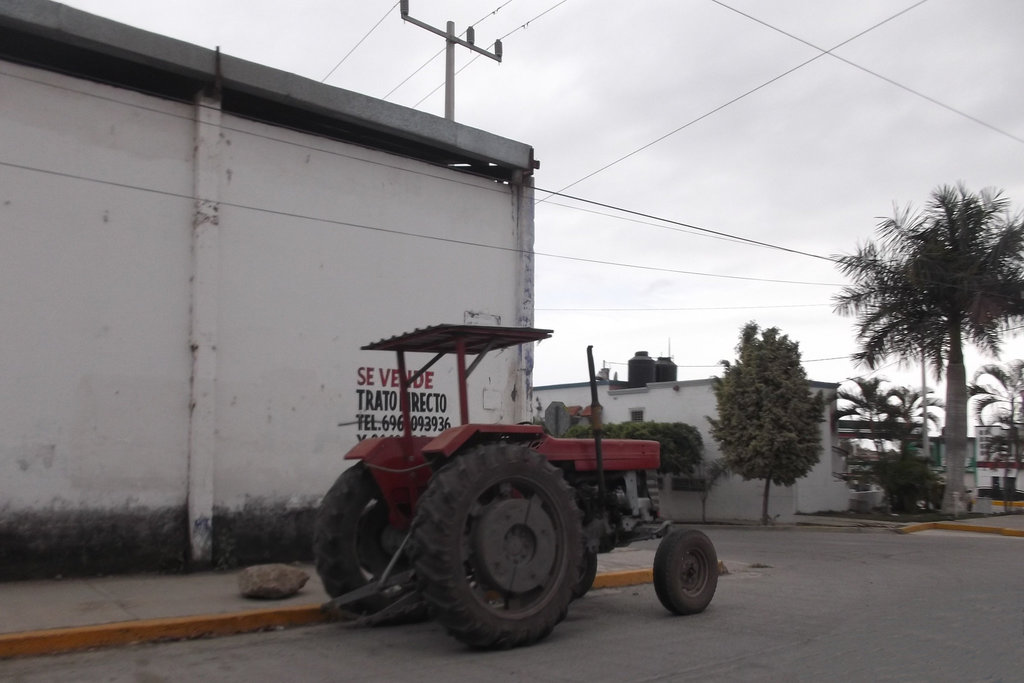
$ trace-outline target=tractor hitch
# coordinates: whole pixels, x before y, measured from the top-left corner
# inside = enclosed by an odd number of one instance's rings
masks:
[[[322,605],[320,610],[330,613],[341,612],[343,607],[360,601],[370,597],[382,594],[389,589],[404,586],[412,581],[414,574],[414,570],[410,569],[392,575],[383,580],[370,583],[336,597]]]

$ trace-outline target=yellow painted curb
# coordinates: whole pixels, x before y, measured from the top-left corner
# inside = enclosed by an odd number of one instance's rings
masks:
[[[594,589],[616,587],[620,587],[653,582],[653,569],[636,569],[602,573],[596,576],[593,586]]]
[[[951,522],[936,522],[933,527],[940,530],[963,531],[981,533],[992,533],[997,534],[1001,533],[1002,528],[996,527],[979,526],[967,524]]]
[[[1015,537],[1024,537],[1024,530],[1020,530],[1000,527],[992,527],[961,523],[947,522],[926,522],[928,523],[913,524],[905,526],[899,529],[899,533],[906,534],[933,529],[944,530],[994,534]]]
[[[257,631],[269,628],[295,626],[324,622],[331,619],[316,606],[298,606],[223,614],[120,622],[90,626],[32,631],[22,633],[0,634],[0,659],[21,656],[47,654],[92,648],[162,640],[190,639],[218,635],[226,635]]]

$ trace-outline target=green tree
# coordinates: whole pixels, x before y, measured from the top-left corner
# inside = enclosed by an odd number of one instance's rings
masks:
[[[852,358],[873,369],[890,356],[910,362],[925,356],[939,379],[945,374],[947,387],[945,436],[947,471],[943,510],[954,513],[957,494],[963,492],[963,475],[967,449],[967,386],[963,352],[966,341],[997,355],[1002,331],[1024,319],[1024,220],[1009,214],[1009,202],[998,192],[986,190],[975,196],[960,185],[938,187],[922,214],[904,210],[878,225],[878,242],[868,242],[854,254],[835,257],[840,271],[853,281],[834,298],[836,312],[857,317],[857,338],[861,348]]]
[[[875,447],[875,458],[865,463],[869,481],[881,486],[891,509],[898,511],[911,511],[916,509],[918,500],[929,500],[934,478],[927,461],[927,454],[915,455],[910,448],[917,443],[925,410],[929,425],[939,425],[938,416],[933,409],[942,405],[940,400],[930,395],[922,399],[919,391],[903,386],[886,386],[884,378],[857,378],[851,379],[852,386],[841,387],[837,394],[840,403],[837,409],[837,417],[854,417],[868,426],[869,436]]]
[[[1021,469],[1022,451],[1022,439],[1021,428],[1024,424],[1024,360],[1014,360],[1004,364],[988,364],[977,370],[969,387],[969,392],[974,403],[975,415],[982,424],[1000,426],[1003,432],[991,439],[989,445],[997,450],[1004,465],[1004,483],[1009,484],[1009,470],[1012,466],[1019,473]],[[1012,510],[1010,503],[1016,496],[1016,480],[1013,489],[1008,485],[1003,485],[1004,511]]]
[[[867,427],[868,437],[874,444],[876,453],[882,454],[885,449],[885,442],[888,438],[888,423],[891,407],[888,402],[886,393],[882,385],[883,378],[854,377],[837,390],[838,403],[836,413],[836,419],[850,419]]]
[[[733,363],[723,360],[724,374],[713,381],[713,390],[717,400],[718,418],[709,418],[714,438],[720,443],[725,462],[730,471],[748,480],[763,480],[762,523],[767,525],[770,484],[789,486],[808,473],[820,458],[821,437],[818,424],[823,420],[824,401],[820,392],[810,394],[805,370],[801,367],[799,346],[773,327],[760,332],[758,324],[751,322],[743,328],[737,349],[738,359]]]
[[[911,512],[917,510],[919,501],[929,499],[929,494],[935,482],[933,473],[924,459],[905,453],[882,457],[872,465],[872,475],[882,487],[891,510],[897,512]]]
[[[927,419],[929,426],[939,427],[940,423],[939,417],[935,409],[943,407],[943,402],[929,392],[926,398],[921,397],[920,391],[903,386],[887,386],[885,378],[873,378],[857,377],[851,379],[837,390],[838,404],[836,414],[837,419],[852,418],[854,422],[867,428],[869,439],[874,443],[876,453],[882,454],[888,451],[887,443],[892,443],[897,451],[904,452],[916,441],[920,431],[922,420]]]
[[[661,463],[659,472],[673,474],[691,474],[702,461],[704,449],[702,436],[696,428],[685,423],[631,422],[604,424],[603,429],[603,438],[651,440],[658,441],[660,445]],[[565,434],[565,438],[592,438],[593,432],[589,425],[574,425]]]
[[[930,389],[924,397],[919,390],[903,386],[893,386],[886,393],[886,400],[890,408],[889,417],[891,438],[895,442],[901,455],[909,454],[911,446],[920,442],[923,424],[926,420],[929,429],[941,426],[941,421],[937,410],[945,406],[942,400],[932,395]],[[921,450],[920,454],[926,461],[929,455]]]
[[[893,386],[886,393],[887,401],[890,406],[890,434],[897,451],[894,462],[878,468],[876,473],[886,492],[892,508],[897,511],[910,512],[917,510],[919,501],[924,501],[931,507],[937,481],[929,461],[929,454],[920,449],[916,455],[911,448],[923,441],[922,432],[925,422],[928,428],[941,425],[936,409],[943,407],[944,403],[929,392],[923,396],[919,390],[903,386]]]

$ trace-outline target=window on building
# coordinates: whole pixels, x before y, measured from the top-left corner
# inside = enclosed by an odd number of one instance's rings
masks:
[[[644,410],[641,408],[635,408],[630,410],[630,422],[644,422]]]

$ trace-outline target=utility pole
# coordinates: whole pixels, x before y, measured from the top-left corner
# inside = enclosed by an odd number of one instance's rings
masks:
[[[442,37],[446,39],[446,70],[445,93],[445,118],[450,121],[454,121],[455,53],[456,44],[461,45],[500,63],[502,59],[502,45],[500,39],[495,41],[493,53],[475,45],[475,33],[472,26],[467,28],[465,41],[455,34],[455,23],[448,20],[445,31],[432,26],[424,22],[409,16],[409,0],[400,0],[400,10],[402,19]]]

